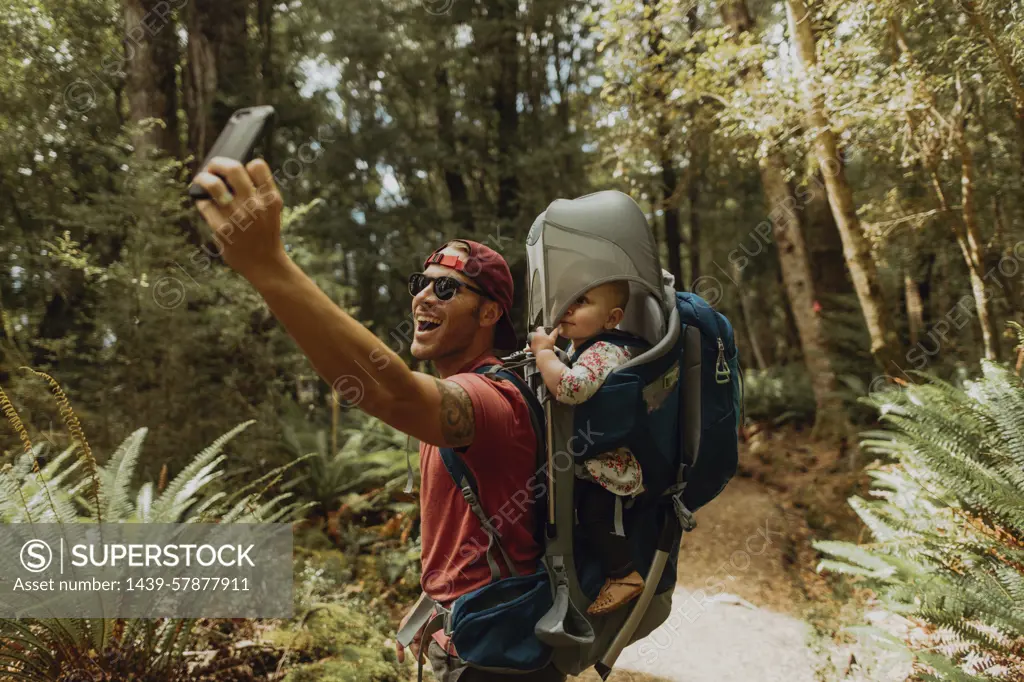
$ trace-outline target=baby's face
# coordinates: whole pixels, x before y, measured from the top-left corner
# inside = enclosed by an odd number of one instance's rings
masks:
[[[605,330],[609,330],[615,327],[622,318],[622,310],[616,306],[614,294],[614,285],[606,284],[591,289],[577,299],[568,309],[560,321],[560,335],[575,342],[580,342],[588,339]]]

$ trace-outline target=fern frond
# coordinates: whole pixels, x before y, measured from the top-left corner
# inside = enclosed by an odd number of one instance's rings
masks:
[[[933,627],[929,649],[916,645],[918,678],[946,682],[953,680],[976,681],[1000,678],[1006,671],[1024,666],[1024,514],[1024,387],[1019,377],[1004,366],[983,361],[983,376],[960,387],[932,378],[899,392],[871,396],[871,401],[880,411],[884,429],[863,433],[862,448],[891,462],[871,470],[871,500],[852,496],[848,502],[867,527],[874,541],[864,545],[831,542],[815,543],[815,547],[830,558],[821,559],[818,569],[855,574],[876,590],[886,609],[924,621]]]
[[[4,413],[8,421],[23,443],[23,448],[26,453],[30,452],[32,448],[32,444],[27,431],[20,418],[5,392],[0,387],[0,408]]]
[[[125,519],[132,511],[129,499],[129,486],[148,430],[144,427],[135,431],[125,439],[117,449],[106,466],[101,469],[102,478],[104,482],[104,497],[106,501],[106,511],[104,515],[110,522]]]
[[[152,516],[153,520],[171,521],[177,516],[171,512],[180,513],[183,506],[187,506],[187,496],[194,493],[213,478],[209,478],[198,484],[205,470],[207,474],[223,460],[223,456],[219,456],[221,451],[228,442],[255,422],[254,420],[249,420],[235,427],[217,439],[200,453],[172,480],[155,501],[152,508]],[[190,491],[185,495],[181,494],[187,485]]]
[[[59,407],[61,416],[70,434],[82,449],[82,456],[86,463],[87,470],[92,480],[92,487],[97,521],[102,522],[100,494],[100,487],[98,475],[98,466],[77,416],[74,412],[65,394],[58,383],[52,376],[28,367],[21,367],[35,374],[44,378],[50,386]]]

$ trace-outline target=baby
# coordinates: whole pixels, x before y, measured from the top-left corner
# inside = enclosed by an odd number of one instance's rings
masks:
[[[606,341],[595,341],[569,368],[560,361],[553,349],[559,335],[569,339],[576,348],[601,333],[615,329],[622,319],[629,296],[629,283],[622,280],[605,283],[588,290],[570,306],[554,331],[548,335],[541,327],[531,336],[530,347],[546,386],[555,399],[562,403],[580,404],[593,396],[613,369],[629,360],[631,355],[626,349]],[[616,507],[622,504],[616,497],[630,497],[643,493],[642,473],[638,462],[626,447],[586,460],[585,466],[593,480],[581,482],[578,510],[581,525],[601,559],[607,579],[594,603],[588,609],[588,613],[598,614],[610,612],[628,603],[643,591],[644,579],[633,567],[629,542],[616,520]]]

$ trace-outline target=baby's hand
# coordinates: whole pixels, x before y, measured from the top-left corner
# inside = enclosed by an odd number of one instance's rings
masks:
[[[558,336],[558,326],[549,334],[545,331],[543,327],[538,327],[534,333],[530,336],[530,348],[535,357],[544,349],[553,350]]]

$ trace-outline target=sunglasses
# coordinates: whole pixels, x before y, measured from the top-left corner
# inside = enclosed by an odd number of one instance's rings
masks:
[[[440,301],[447,301],[453,298],[462,287],[487,298],[491,298],[486,292],[474,286],[450,276],[444,276],[433,278],[421,273],[415,273],[410,275],[408,283],[410,295],[414,297],[424,290],[428,285],[432,284],[434,294]]]

